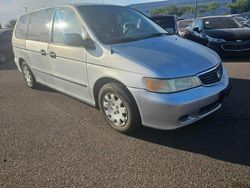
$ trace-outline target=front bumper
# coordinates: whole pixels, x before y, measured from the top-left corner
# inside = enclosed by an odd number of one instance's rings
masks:
[[[137,103],[140,113],[143,126],[159,129],[166,130],[176,129],[187,125],[195,122],[201,119],[218,110],[221,106],[224,98],[230,91],[230,87],[229,82],[228,75],[226,70],[224,70],[224,74],[220,83],[209,87],[205,87],[203,86],[178,93],[168,94],[153,93],[142,89],[129,88]]]

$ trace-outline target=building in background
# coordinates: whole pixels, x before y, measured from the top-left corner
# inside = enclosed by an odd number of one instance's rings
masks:
[[[181,6],[191,6],[195,7],[195,0],[164,0],[166,1],[153,2],[147,3],[135,4],[129,5],[132,7],[138,10],[144,14],[148,16],[150,16],[150,15],[152,11],[153,10],[157,8],[162,8],[167,7],[172,5]],[[220,6],[214,13],[215,15],[230,14],[231,12],[231,10],[225,7],[226,4],[232,2],[232,0],[217,0],[216,2],[220,4]],[[198,5],[203,4],[205,5],[210,3],[214,1],[211,0],[198,0]],[[208,13],[210,12],[203,14],[205,15],[210,15],[213,13]],[[191,15],[186,15],[186,17],[190,17],[193,15],[189,14]]]

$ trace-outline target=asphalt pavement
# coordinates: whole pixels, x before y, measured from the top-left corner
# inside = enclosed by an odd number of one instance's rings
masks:
[[[21,74],[17,70],[13,63],[0,65],[0,187],[32,187],[132,187],[236,187],[250,188],[250,60],[243,59],[241,60],[228,60],[223,63],[228,69],[233,88],[231,95],[225,101],[223,107],[219,111],[192,125],[175,131],[162,131],[146,128],[131,136],[123,135],[109,128],[102,118],[99,111],[83,103],[43,86],[37,90],[30,90],[25,84]]]

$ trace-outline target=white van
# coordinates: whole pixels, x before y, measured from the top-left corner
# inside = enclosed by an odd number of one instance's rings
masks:
[[[176,129],[197,121],[214,112],[220,108],[224,97],[228,93],[229,81],[226,69],[222,65],[221,60],[216,53],[205,47],[174,35],[168,33],[142,14],[128,7],[106,5],[77,4],[73,5],[66,5],[38,10],[24,15],[19,18],[13,36],[13,46],[15,57],[15,62],[18,68],[23,74],[27,85],[31,88],[36,88],[40,83],[78,99],[93,106],[99,107],[105,119],[111,127],[123,133],[130,133],[141,127],[141,125],[161,129]]]

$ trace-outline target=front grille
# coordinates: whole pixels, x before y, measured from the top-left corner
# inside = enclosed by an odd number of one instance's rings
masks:
[[[242,42],[228,43],[222,45],[222,48],[226,51],[243,51],[250,50],[250,41],[246,42]]]
[[[203,85],[210,85],[215,84],[219,82],[220,82],[221,79],[223,75],[223,68],[221,63],[218,67],[210,71],[208,71],[205,73],[201,74],[198,76]]]

